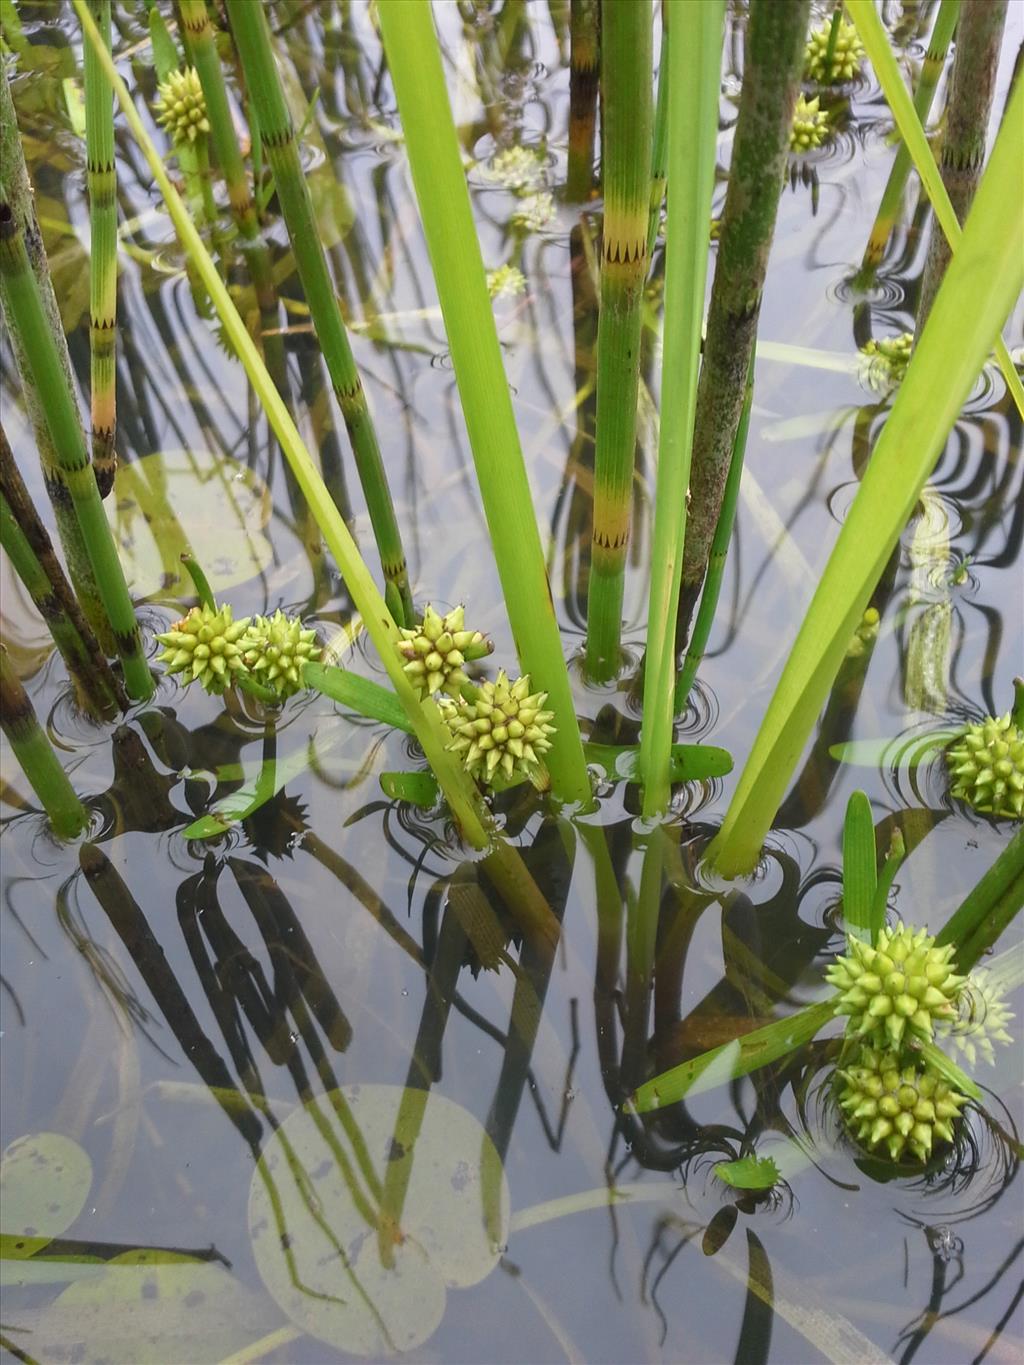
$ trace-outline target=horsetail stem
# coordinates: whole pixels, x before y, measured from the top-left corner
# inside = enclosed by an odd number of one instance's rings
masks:
[[[809,0],[751,0],[746,62],[706,332],[703,364],[699,381],[693,459],[690,488],[692,502],[684,551],[683,601],[691,600],[704,576],[743,407],[747,376],[755,341],[762,294],[788,155],[790,128],[803,62]]]
[[[572,202],[584,202],[589,198],[593,181],[596,106],[599,78],[600,44],[600,21],[599,0],[571,0],[570,21],[570,93],[566,198]]]
[[[84,830],[88,822],[87,812],[72,787],[48,738],[40,726],[30,699],[15,672],[5,648],[0,644],[0,724],[27,779],[49,818],[54,831],[60,838],[73,838]]]
[[[941,175],[958,220],[963,224],[977,189],[985,156],[987,131],[994,93],[998,62],[1008,0],[962,0],[955,52],[948,92],[945,137],[942,144]],[[940,223],[934,218],[918,303],[917,335],[928,317],[936,293],[951,258],[952,249]]]
[[[905,143],[901,140],[866,247],[858,280],[862,288],[871,283],[883,256],[895,223],[903,190],[913,162]],[[944,65],[949,44],[958,16],[960,0],[942,0],[932,31],[914,93],[914,108],[922,124],[926,122]]]
[[[83,615],[21,477],[5,433],[0,425],[0,542],[51,633],[81,696],[100,714],[109,713],[127,700]]]
[[[598,345],[597,410],[592,560],[588,602],[587,672],[596,681],[613,677],[619,664],[622,599],[629,532],[636,438],[643,286],[646,280],[652,125],[652,13],[649,0],[626,4],[605,0],[602,7],[602,92],[604,164],[604,217]]]
[[[47,321],[58,352],[65,382],[73,386],[72,369],[34,207],[33,191],[27,171],[6,72],[0,70],[0,198],[8,204],[20,228],[41,295]],[[91,565],[74,511],[60,483],[48,477],[55,458],[45,416],[43,397],[30,382],[27,365],[15,327],[10,329],[17,368],[22,377],[24,397],[46,479],[47,492],[50,497],[71,580],[86,618],[106,651],[113,651],[113,641]],[[5,314],[10,314],[5,285],[0,276],[0,290]]]
[[[140,633],[113,538],[99,495],[72,390],[67,383],[30,264],[20,226],[16,223],[10,205],[0,200],[0,274],[4,282],[12,332],[16,333],[27,365],[27,374],[38,393],[46,395],[45,417],[55,460],[46,474],[52,482],[56,499],[71,499],[119,656],[122,660],[127,691],[134,700],[146,700],[153,692],[153,683],[143,654]]]
[[[116,415],[115,351],[117,296],[117,210],[112,97],[90,46],[86,44],[84,54],[87,177],[90,219],[90,338],[92,453],[95,478],[102,498],[111,491],[116,467],[114,446]],[[90,11],[109,51],[111,36],[111,0],[90,0]]]
[[[324,355],[349,436],[381,560],[390,608],[401,625],[413,616],[406,561],[380,449],[316,227],[311,198],[271,45],[263,6],[231,0],[229,13],[249,92],[259,124],[262,144],[274,175],[276,188],[314,327]]]

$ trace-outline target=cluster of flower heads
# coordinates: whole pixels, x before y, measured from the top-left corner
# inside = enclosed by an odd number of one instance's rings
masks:
[[[797,99],[790,131],[789,142],[790,151],[799,155],[820,147],[830,137],[830,123],[828,114],[820,109],[818,96],[808,99],[801,93]]]
[[[494,644],[479,631],[465,630],[464,609],[460,606],[442,616],[428,604],[419,625],[402,629],[398,651],[405,660],[404,669],[421,697],[437,696],[443,718],[453,737],[448,749],[456,753],[473,777],[487,785],[500,778],[509,783],[521,777],[537,781],[543,772],[542,755],[550,749],[553,713],[544,709],[547,693],[532,692],[528,675],[511,682],[502,669],[494,681],[470,682],[463,665],[491,653]]]
[[[913,348],[914,336],[913,332],[906,332],[886,338],[871,339],[860,348],[860,354],[867,360],[864,376],[871,387],[880,392],[885,392],[899,385],[905,376]]]
[[[805,45],[804,79],[823,85],[836,85],[849,83],[857,78],[865,52],[854,25],[841,16],[838,21],[834,41],[832,35],[832,22],[828,21],[811,32]],[[829,54],[830,43],[832,47],[831,58]]]
[[[251,680],[281,702],[304,687],[302,671],[306,663],[315,661],[321,654],[315,631],[303,627],[302,621],[277,610],[272,617],[254,616],[234,621],[230,605],[225,604],[214,610],[206,605],[194,607],[167,631],[155,637],[165,647],[158,660],[171,674],[181,674],[186,685],[197,681],[207,692],[219,696],[230,686]]]
[[[970,723],[945,752],[951,783],[951,795],[990,815],[1019,821],[1024,819],[1024,732],[1015,715],[1008,712],[1000,718],[988,717],[980,722]]]
[[[183,70],[173,71],[158,87],[158,98],[154,106],[159,124],[165,128],[175,143],[193,144],[198,136],[208,134],[210,130],[204,95],[198,74],[194,68],[188,67]]]
[[[1006,1026],[1013,1016],[1005,1004],[1001,988],[982,971],[969,978],[956,974],[952,946],[937,946],[933,937],[898,923],[892,928],[882,928],[874,945],[850,938],[846,951],[826,971],[826,979],[837,989],[836,1014],[848,1016],[846,1038],[854,1050],[849,1064],[837,1071],[837,1099],[843,1118],[855,1139],[868,1150],[887,1153],[891,1160],[930,1160],[936,1143],[953,1141],[955,1123],[967,1100],[920,1050],[923,1043],[951,1040],[972,1065],[979,1055],[994,1062],[993,1042],[1011,1042]]]

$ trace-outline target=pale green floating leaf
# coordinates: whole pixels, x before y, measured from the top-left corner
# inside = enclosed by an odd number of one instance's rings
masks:
[[[716,1176],[731,1187],[739,1189],[760,1191],[772,1188],[780,1180],[780,1171],[773,1157],[760,1158],[750,1155],[736,1160],[717,1163],[714,1168]]]
[[[424,771],[387,771],[380,774],[379,780],[382,791],[390,799],[404,801],[424,809],[433,809],[439,800],[439,789],[437,781],[431,773]]]
[[[425,1093],[425,1103],[403,1107],[404,1088],[385,1085],[347,1086],[335,1096],[358,1130],[378,1187],[388,1178],[406,1186],[400,1221],[402,1239],[393,1247],[393,1266],[382,1265],[374,1210],[379,1207],[351,1142],[336,1118],[330,1096],[294,1112],[269,1141],[252,1180],[249,1209],[250,1232],[257,1266],[271,1295],[294,1322],[314,1336],[352,1354],[375,1357],[411,1350],[428,1340],[443,1318],[447,1286],[469,1286],[482,1280],[495,1266],[509,1226],[509,1194],[497,1153],[477,1120],[459,1105],[439,1095]],[[484,1175],[498,1170],[497,1208],[491,1221],[499,1235],[490,1235]],[[335,1154],[339,1148],[347,1159],[344,1171]]]
[[[22,1136],[10,1144],[0,1160],[0,1218],[3,1230],[2,1254],[6,1258],[26,1258],[42,1248],[72,1225],[83,1209],[92,1183],[92,1165],[87,1153],[72,1139],[56,1133],[44,1132]]]
[[[187,1361],[191,1365],[213,1365],[281,1324],[276,1311],[233,1278],[222,1266],[164,1250],[139,1249],[112,1258],[101,1272],[68,1286],[52,1305],[37,1316],[11,1313],[12,1325],[32,1328],[22,1339],[33,1358],[47,1361],[49,1365],[80,1360],[102,1361],[107,1365],[166,1365],[170,1361]]]
[[[270,493],[261,477],[242,463],[207,452],[172,450],[152,454],[118,468],[112,496],[104,502],[133,597],[170,602],[194,596],[194,586],[179,557],[188,549],[201,566],[218,596],[262,573],[272,562],[272,546],[265,532],[271,509]]]

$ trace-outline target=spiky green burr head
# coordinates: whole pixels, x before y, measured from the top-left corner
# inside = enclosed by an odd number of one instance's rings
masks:
[[[222,694],[237,674],[245,669],[241,641],[249,626],[249,617],[234,622],[230,606],[225,604],[214,612],[206,605],[194,607],[166,633],[158,634],[155,638],[165,647],[157,661],[166,665],[168,672],[186,674],[186,685],[197,680],[206,691],[216,695]]]
[[[963,733],[945,752],[951,781],[950,794],[955,798],[963,800],[980,812],[1018,821],[1024,819],[1024,732],[1010,712],[997,719],[989,717],[979,723],[968,724]]]
[[[551,747],[549,736],[555,733],[552,712],[543,709],[547,693],[531,693],[528,674],[511,683],[504,671],[500,669],[496,681],[481,683],[472,702],[462,699],[443,708],[443,715],[454,737],[448,748],[460,755],[468,771],[477,779],[488,782],[498,773],[508,782],[518,775],[532,779],[540,771],[542,755]]]
[[[797,99],[790,131],[789,146],[792,153],[801,154],[820,147],[829,135],[829,119],[827,113],[820,111],[818,97],[809,100],[801,94]]]
[[[158,85],[158,98],[154,106],[158,121],[168,132],[175,143],[194,143],[197,137],[209,133],[210,125],[207,117],[205,100],[198,74],[193,67],[187,68],[170,73],[165,81]]]
[[[826,979],[841,993],[836,1004],[836,1015],[848,1015],[847,1035],[864,1038],[870,1045],[900,1047],[908,1033],[930,1041],[936,1019],[955,1017],[955,1004],[965,979],[953,972],[953,946],[936,947],[934,939],[923,930],[915,931],[899,922],[893,929],[882,928],[874,948],[858,939],[849,938],[846,955],[839,957],[825,972]]]
[[[282,701],[304,687],[302,672],[305,664],[317,660],[321,653],[315,630],[303,628],[300,618],[287,616],[279,608],[272,617],[254,616],[241,643],[245,665],[252,677],[262,685],[271,688]]]
[[[834,85],[847,83],[856,79],[865,52],[854,25],[844,18],[840,18],[831,60],[829,62],[828,53],[832,25],[830,21],[812,31],[808,38],[805,49],[804,77],[817,83]]]
[[[875,388],[891,388],[897,386],[905,376],[913,350],[914,336],[913,332],[906,332],[886,338],[871,339],[859,349],[868,362],[868,379]]]
[[[848,1129],[856,1140],[869,1150],[883,1149],[894,1162],[909,1155],[922,1162],[930,1160],[937,1142],[951,1142],[954,1137],[954,1125],[968,1099],[953,1089],[934,1067],[902,1059],[898,1052],[884,1049],[862,1048],[851,1066],[839,1070],[838,1102]]]
[[[986,969],[978,969],[969,975],[959,998],[960,1009],[955,1020],[938,1020],[935,1030],[936,1040],[942,1043],[951,1043],[973,1067],[980,1058],[992,1065],[996,1062],[994,1044],[1010,1045],[1013,1041],[1008,1026],[1015,1016],[1006,1003],[1006,991]]]
[[[469,680],[462,667],[466,662],[484,657],[493,650],[493,643],[480,632],[464,629],[464,607],[458,606],[443,617],[428,604],[422,621],[416,627],[400,629],[402,638],[396,647],[406,661],[404,670],[421,697],[441,692],[458,697],[461,687]]]

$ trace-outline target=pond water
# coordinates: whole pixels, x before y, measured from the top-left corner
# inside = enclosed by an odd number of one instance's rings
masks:
[[[502,798],[503,821],[554,910],[553,932],[516,925],[442,818],[383,796],[379,774],[416,766],[413,742],[313,695],[290,701],[271,741],[248,708],[161,680],[153,702],[103,730],[76,715],[42,625],[3,562],[3,634],[37,708],[95,818],[88,846],[54,843],[6,746],[2,795],[2,1147],[41,1133],[23,1159],[42,1163],[59,1263],[4,1261],[3,1349],[40,1361],[336,1361],[404,1345],[420,1361],[993,1361],[1021,1359],[1021,1066],[1017,1047],[976,1070],[986,1100],[955,1152],[923,1174],[868,1160],[844,1138],[827,1086],[832,1030],[785,1062],[718,1085],[643,1120],[620,1117],[633,1083],[825,995],[821,971],[843,942],[837,919],[843,810],[856,786],[911,848],[892,897],[897,912],[935,933],[1010,840],[1011,828],[950,803],[940,765],[852,767],[828,759],[830,743],[903,736],[1005,710],[1022,660],[1022,428],[995,367],[976,385],[877,597],[882,627],[862,679],[831,705],[754,880],[722,889],[691,881],[699,847],[717,824],[891,400],[867,387],[854,364],[859,343],[911,328],[928,221],[912,196],[870,297],[850,287],[892,159],[887,109],[872,76],[864,75],[829,147],[796,164],[782,199],[762,315],[744,488],[711,643],[678,738],[726,746],[737,764],[730,777],[681,787],[673,818],[650,1017],[629,1012],[624,975],[627,908],[638,892],[644,844],[636,787],[602,781],[596,813],[561,820],[519,789]],[[117,119],[120,228],[117,528],[149,641],[192,599],[174,569],[183,534],[237,616],[283,608],[307,618],[353,670],[383,680],[340,580],[309,526],[265,418],[185,262],[140,152]],[[495,641],[494,667],[516,662],[380,45],[365,4],[275,3],[281,69],[300,122],[309,181],[390,476],[418,603],[457,604]],[[528,0],[517,25],[488,4],[436,7],[486,266],[520,268],[526,287],[494,303],[567,657],[582,648],[592,475],[594,256],[600,206],[565,204],[568,53],[545,2]],[[13,90],[74,364],[85,393],[89,367],[85,155],[63,84],[80,74],[80,36],[64,4],[25,4]],[[643,647],[658,402],[659,246],[650,291],[633,538],[625,607],[632,668],[606,689],[576,683],[584,734],[603,743],[635,743],[640,723],[631,683]],[[368,520],[278,217],[266,221],[282,301],[290,407],[373,565]],[[255,777],[275,744],[282,790],[218,839],[186,837],[187,826]],[[150,121],[155,87],[143,6],[115,4],[118,62]],[[727,17],[716,213],[721,207],[741,66],[744,7]],[[786,1180],[764,1199],[727,1188],[713,1164],[753,1151],[776,1156]],[[4,339],[3,422],[40,507],[43,486]],[[919,60],[935,6],[885,1],[883,15],[906,60]],[[406,1239],[381,1251],[362,1206],[403,1181]],[[510,145],[534,150],[528,195],[500,181],[493,158]],[[995,109],[1001,111],[1024,19],[1011,5]],[[242,314],[254,315],[253,294],[236,259],[230,276]],[[1021,344],[1019,308],[1005,336]]]

